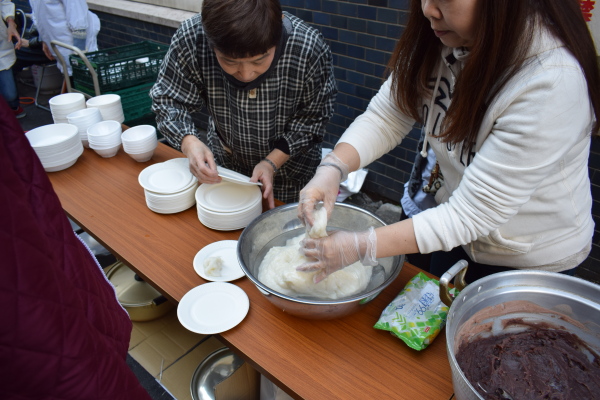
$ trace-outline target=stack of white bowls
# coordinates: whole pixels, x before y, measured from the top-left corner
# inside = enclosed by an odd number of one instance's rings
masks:
[[[121,101],[121,96],[117,94],[106,94],[93,97],[87,100],[86,104],[88,108],[98,108],[100,111],[104,120],[113,120],[118,122],[123,123],[125,119]]]
[[[201,184],[195,193],[197,210],[199,219],[202,224],[209,228],[222,231],[235,230],[245,228],[248,224],[262,213],[262,194],[260,188],[256,185],[245,185],[224,180],[220,183],[216,184]]]
[[[109,120],[105,120],[90,126],[87,130],[87,135],[90,148],[94,150],[96,153],[105,158],[109,158],[115,156],[118,152],[121,146],[121,142],[122,126],[120,122]]]
[[[91,126],[103,120],[102,116],[98,108],[86,108],[73,112],[67,115],[67,119],[69,123],[78,127],[79,133],[84,147],[89,148],[88,140],[87,135],[87,129]]]
[[[68,123],[67,115],[71,114],[72,112],[86,108],[85,96],[80,93],[65,93],[52,97],[49,101],[50,108],[54,123]]]
[[[158,140],[155,127],[151,125],[139,125],[130,128],[124,131],[121,136],[124,151],[128,154],[135,160],[139,162],[144,162],[150,160],[157,146]]]
[[[73,165],[77,160],[84,150],[83,146],[78,133],[78,128],[74,125],[63,123],[58,123],[43,126],[33,129],[25,133],[26,136],[34,150],[38,156],[44,168],[48,172],[53,172],[63,170]]]
[[[142,170],[138,178],[139,183],[144,189],[146,203],[149,209],[157,213],[166,214],[177,213],[188,209],[195,204],[195,193],[198,186],[198,181],[191,173],[189,169],[189,165],[186,158],[179,158],[160,163],[156,163]]]

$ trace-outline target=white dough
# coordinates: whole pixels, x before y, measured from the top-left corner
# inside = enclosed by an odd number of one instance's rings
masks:
[[[223,259],[219,256],[214,256],[212,257],[208,257],[203,261],[204,271],[207,276],[220,277],[223,264]]]
[[[300,235],[287,241],[286,246],[273,247],[268,251],[259,268],[258,279],[268,287],[281,293],[292,296],[310,296],[323,299],[329,299],[333,300],[353,295],[365,289],[370,281],[372,270],[372,266],[364,266],[359,262],[353,264],[333,273],[316,285],[313,281],[313,277],[317,272],[308,272],[296,271],[296,267],[310,260],[300,252],[300,242],[306,235]]]
[[[314,239],[324,237],[328,235],[326,230],[327,226],[327,210],[323,206],[317,210],[314,215],[315,216],[315,220],[313,225],[307,233],[307,236]]]

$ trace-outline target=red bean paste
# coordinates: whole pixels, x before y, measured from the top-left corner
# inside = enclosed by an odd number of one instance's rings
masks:
[[[578,400],[591,399],[600,399],[600,357],[575,334],[563,330],[545,329],[534,329],[519,333],[511,333],[463,342],[456,353],[456,359],[461,369],[473,387],[486,399],[574,399]]]

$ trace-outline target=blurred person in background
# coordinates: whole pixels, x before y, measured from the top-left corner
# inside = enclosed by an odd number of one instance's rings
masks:
[[[42,65],[53,62],[43,51],[43,43],[39,38],[39,33],[36,26],[32,25],[29,29],[26,29],[21,38],[21,47],[16,50],[16,61],[12,68],[16,77],[24,68],[34,65]]]
[[[424,149],[432,147],[445,181],[434,197],[438,205],[397,223],[361,232],[339,231],[323,239],[307,239],[303,244],[303,253],[315,260],[297,269],[316,272],[315,281],[360,259],[375,266],[377,257],[417,253],[433,253],[429,271],[439,277],[458,260],[463,259],[469,263],[466,279],[470,282],[494,273],[517,269],[531,269],[572,274],[590,253],[594,229],[588,162],[592,136],[598,136],[600,124],[600,76],[594,43],[577,0],[443,0],[411,0],[409,20],[390,60],[391,75],[371,101],[366,111],[351,124],[300,195],[299,216],[307,226],[313,226],[315,205],[322,200],[330,215],[339,186],[349,172],[369,164],[398,145],[417,122],[425,125]]]
[[[100,29],[100,19],[89,10],[85,0],[29,0],[32,11],[32,19],[39,32],[39,39],[42,43],[44,53],[48,59],[54,60],[56,56],[51,46],[51,41],[55,40],[77,48],[84,52],[98,51],[97,36]],[[73,51],[61,46],[56,47],[66,62],[69,76],[73,75],[70,65],[69,56]],[[64,73],[60,61],[57,65],[60,71]]]
[[[217,165],[239,172],[262,184],[263,195],[272,209],[276,198],[286,203],[297,201],[300,189],[310,180],[320,160],[325,127],[332,115],[337,91],[330,49],[320,33],[295,16],[282,11],[279,0],[204,0],[201,13],[184,22],[175,34],[151,93],[158,128],[172,146],[185,154],[189,160],[191,171],[201,183],[217,183],[221,181],[217,171]],[[200,134],[192,119],[192,113],[200,112],[204,106],[208,109],[207,145],[200,140]]]
[[[21,118],[25,117],[26,113],[20,105],[19,96],[16,83],[13,74],[12,67],[16,60],[15,49],[21,48],[21,38],[15,20],[15,5],[9,0],[0,0],[0,13],[2,17],[2,21],[0,28],[0,93],[9,105],[16,117]]]

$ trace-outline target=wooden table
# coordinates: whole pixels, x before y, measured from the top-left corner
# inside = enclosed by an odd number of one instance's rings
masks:
[[[419,269],[406,263],[397,279],[361,311],[348,317],[329,321],[306,320],[287,314],[270,303],[246,277],[233,282],[244,290],[250,298],[250,309],[245,319],[236,327],[219,335],[220,339],[257,369],[294,398],[322,400],[379,399],[408,399],[449,400],[453,393],[450,369],[445,347],[445,334],[441,333],[431,346],[420,352],[411,349],[390,333],[373,328],[381,313]],[[111,252],[171,300],[177,302],[191,289],[206,282],[193,270],[192,261],[197,252],[206,245],[219,240],[237,240],[242,230],[224,232],[206,228],[199,221],[195,207],[180,213],[167,215],[154,213],[146,206],[143,188],[138,184],[138,175],[146,166],[184,155],[160,142],[152,159],[144,163],[136,162],[121,150],[115,157],[104,159],[87,148],[75,165],[65,170],[48,174],[68,216]]]

